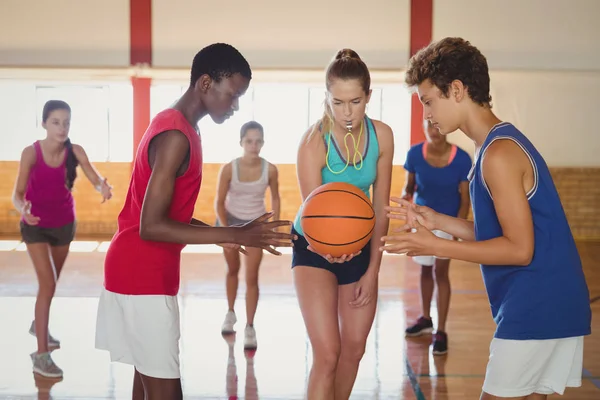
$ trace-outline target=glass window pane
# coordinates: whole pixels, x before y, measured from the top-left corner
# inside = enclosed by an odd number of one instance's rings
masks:
[[[265,144],[261,155],[272,163],[283,164],[296,164],[297,150],[299,142],[308,125],[308,93],[306,85],[302,84],[263,84],[255,86],[254,97],[254,119],[263,125],[265,132]]]
[[[2,82],[0,85],[0,110],[1,108],[5,117],[3,120],[4,124],[2,135],[2,144],[0,147],[0,160],[5,161],[19,161],[22,150],[26,147],[30,145],[36,140],[45,138],[45,131],[40,127],[36,130],[36,115],[38,111],[35,104],[35,85],[32,83],[16,82]]]
[[[109,87],[109,134],[109,160],[115,162],[131,162],[133,159],[133,89],[131,84],[111,84]]]
[[[41,127],[42,112],[45,102],[52,99],[62,100],[67,102],[70,106],[72,111],[71,120],[71,126],[69,136],[72,142],[81,145],[85,150],[90,161],[107,161],[109,157],[108,150],[109,145],[108,116],[108,91],[106,87],[100,86],[88,86],[65,85],[61,86],[37,86],[36,91],[36,101],[38,109],[37,125]]]

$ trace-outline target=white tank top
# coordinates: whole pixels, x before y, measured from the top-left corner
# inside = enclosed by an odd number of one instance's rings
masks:
[[[269,165],[267,161],[261,158],[262,166],[262,174],[258,180],[249,182],[241,182],[239,179],[239,159],[232,161],[232,176],[225,202],[225,207],[228,213],[237,218],[243,220],[250,220],[258,217],[262,215],[266,212],[265,197],[265,193],[269,183]]]

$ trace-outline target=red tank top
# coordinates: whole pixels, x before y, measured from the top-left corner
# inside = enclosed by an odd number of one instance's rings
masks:
[[[112,240],[105,258],[104,283],[106,290],[120,294],[133,295],[166,295],[173,296],[178,293],[180,282],[180,254],[185,245],[174,243],[147,241],[141,239],[139,234],[141,211],[146,191],[152,171],[149,164],[148,149],[151,140],[160,133],[171,130],[178,130],[185,134],[190,144],[189,166],[185,173],[176,179],[168,217],[178,222],[190,223],[192,218],[202,179],[202,154],[201,139],[195,128],[190,125],[181,112],[173,109],[168,109],[158,114],[151,122],[138,147],[126,200],[122,210],[118,217],[118,229]]]

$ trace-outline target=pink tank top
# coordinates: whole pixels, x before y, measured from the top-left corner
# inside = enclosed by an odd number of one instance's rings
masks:
[[[258,180],[250,182],[241,182],[239,179],[239,159],[232,161],[232,177],[225,202],[225,207],[228,213],[237,218],[243,220],[250,220],[258,217],[266,212],[265,197],[265,193],[269,183],[269,177],[268,175],[269,165],[267,161],[262,158],[262,172],[261,176]]]
[[[25,195],[25,199],[31,202],[32,206],[31,210],[31,214],[40,218],[38,226],[44,228],[57,228],[74,222],[75,218],[74,200],[72,195],[66,186],[66,160],[67,150],[65,149],[63,161],[59,167],[53,168],[47,165],[44,160],[42,150],[38,140],[33,144],[36,155],[36,161],[30,172],[29,178]]]

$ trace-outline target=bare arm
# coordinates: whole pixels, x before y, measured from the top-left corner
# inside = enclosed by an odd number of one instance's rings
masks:
[[[202,221],[198,220],[194,218],[193,217],[190,223],[190,224],[196,226],[202,226],[207,227],[212,226]]]
[[[413,198],[415,189],[416,182],[415,175],[414,173],[407,171],[406,174],[406,179],[405,177],[406,182],[404,188],[403,187],[402,198],[403,198],[407,200],[411,200]]]
[[[469,181],[464,181],[459,184],[460,200],[460,206],[457,217],[461,219],[466,219],[468,216],[470,206]]]
[[[104,180],[102,176],[90,162],[86,153],[82,146],[73,144],[73,152],[86,177],[95,188],[97,188],[101,186]]]
[[[21,213],[23,213],[26,203],[25,194],[30,174],[31,168],[35,165],[36,157],[35,149],[31,146],[27,146],[22,152],[19,164],[18,173],[13,192],[12,199],[14,207]]]
[[[373,185],[373,204],[375,212],[376,221],[371,242],[371,253],[368,271],[377,274],[381,263],[382,253],[378,250],[381,243],[381,238],[387,234],[389,227],[389,221],[385,207],[389,205],[393,164],[394,145],[393,134],[391,129],[388,125],[378,122],[377,131],[380,153],[377,165],[377,170],[376,179]]]
[[[95,188],[103,197],[103,202],[111,198],[112,196],[112,187],[108,184],[107,179],[101,176],[101,175],[90,162],[87,155],[85,151],[82,146],[76,145],[72,145],[73,152],[75,156],[85,175]]]
[[[435,228],[443,231],[455,237],[465,241],[475,241],[474,222],[466,219],[458,218],[442,214],[436,214],[436,223]]]
[[[280,218],[280,212],[281,208],[280,201],[279,185],[278,178],[278,170],[276,166],[270,163],[269,164],[269,185],[271,197],[271,204],[274,215],[274,219],[277,220]]]
[[[142,207],[140,226],[140,237],[145,240],[189,244],[236,243],[235,232],[232,228],[217,228],[205,226],[196,226],[175,221],[169,218],[168,213],[172,199],[177,172],[186,157],[189,150],[189,143],[185,135],[178,131],[169,131],[159,135],[153,140],[156,151],[155,159]]]
[[[532,184],[533,171],[529,159],[514,142],[507,140],[501,140],[493,143],[487,148],[483,164],[483,172],[485,180],[493,198],[494,207],[502,230],[502,236],[490,240],[466,242],[444,241],[438,241],[436,255],[484,264],[493,265],[503,265],[526,266],[531,262],[534,250],[534,232],[531,212],[526,193],[528,189]]]
[[[298,152],[297,161],[297,173],[302,200],[303,201],[309,196],[311,192],[322,184],[321,170],[325,164],[325,152],[323,143],[320,132],[316,132],[307,141],[308,135],[313,131],[311,126],[301,140]]]
[[[227,214],[225,206],[225,201],[229,188],[232,176],[232,167],[231,163],[226,163],[228,164],[223,165],[219,172],[217,188],[217,192],[215,200],[215,210],[217,217],[219,221],[222,226],[227,226]]]

